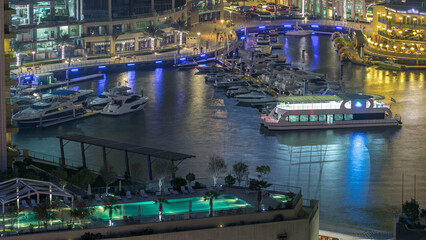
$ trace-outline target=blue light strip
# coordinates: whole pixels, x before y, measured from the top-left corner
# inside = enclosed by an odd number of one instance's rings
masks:
[[[164,62],[161,60],[157,60],[156,59],[155,64],[162,64]]]
[[[179,58],[179,61],[186,61],[188,59],[186,57],[183,57]]]
[[[104,65],[100,65],[99,64],[98,69],[105,69],[107,67]]]
[[[135,63],[127,63],[127,66],[130,67],[135,66]]]
[[[343,30],[343,27],[339,26],[336,26],[336,29],[339,30]]]
[[[319,25],[313,24],[315,25],[311,25],[311,28],[319,28]]]
[[[292,28],[292,25],[284,25],[284,28]]]
[[[77,68],[73,68],[69,71],[74,72],[78,72],[80,70]]]
[[[260,26],[257,28],[261,29],[265,29],[265,26]]]
[[[200,58],[205,58],[206,56],[206,54],[204,53],[202,54],[200,54]]]

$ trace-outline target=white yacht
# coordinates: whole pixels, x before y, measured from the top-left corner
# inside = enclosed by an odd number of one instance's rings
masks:
[[[264,47],[269,46],[270,42],[271,42],[270,40],[270,36],[266,34],[258,34],[256,38],[256,45],[260,47]]]
[[[306,36],[311,35],[313,31],[311,30],[305,30],[301,27],[299,26],[295,26],[293,29],[286,32],[285,31],[285,35],[290,36]]]
[[[294,96],[278,98],[279,102],[269,113],[260,115],[260,123],[270,130],[289,130],[312,129],[347,128],[364,127],[399,126],[402,124],[401,117],[398,115],[393,116],[389,105],[382,100],[385,98],[377,95],[370,95],[355,94],[351,95],[333,95],[311,96]]]
[[[109,97],[111,98],[111,102],[106,105],[102,111],[101,114],[110,115],[121,115],[132,112],[142,110],[143,108],[146,104],[148,100],[148,97],[144,97],[143,94],[139,95],[131,93],[127,93],[127,94],[110,95]]]
[[[66,98],[58,97],[58,98],[46,100],[35,103],[30,107],[18,112],[12,116],[12,120],[17,123],[19,127],[38,127],[51,123],[67,119],[74,118],[83,114],[86,112],[82,105],[74,105],[72,100]]]
[[[111,98],[108,97],[111,95],[116,95],[128,93],[126,92],[132,88],[126,87],[116,87],[118,88],[113,88],[108,91],[106,91],[101,94],[97,97],[88,102],[87,107],[96,108],[102,108],[106,106],[107,104],[111,102]]]

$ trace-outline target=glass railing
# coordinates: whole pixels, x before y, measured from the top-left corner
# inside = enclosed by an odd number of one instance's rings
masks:
[[[426,39],[424,35],[420,34],[418,34],[414,36],[400,36],[390,35],[383,31],[378,31],[378,34],[382,36],[390,39],[399,40],[413,41],[422,42],[426,42]]]
[[[397,22],[393,20],[389,20],[381,17],[379,17],[378,20],[380,22],[387,25],[392,26],[396,26],[409,28],[413,28],[424,29],[426,28],[426,24],[418,23],[420,24],[415,23],[411,23]]]

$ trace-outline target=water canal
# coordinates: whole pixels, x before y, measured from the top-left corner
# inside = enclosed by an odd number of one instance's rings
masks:
[[[199,176],[208,176],[207,165],[209,155],[220,154],[228,161],[229,170],[235,161],[242,160],[249,164],[251,173],[259,164],[268,164],[272,170],[269,180],[274,183],[301,186],[304,198],[321,200],[320,215],[322,220],[392,231],[393,214],[401,205],[401,177],[405,174],[404,200],[413,196],[414,175],[417,175],[417,198],[424,209],[426,202],[426,150],[423,143],[426,139],[425,71],[411,71],[396,73],[368,67],[345,65],[343,79],[346,90],[379,94],[396,99],[397,103],[392,104],[392,111],[401,115],[405,126],[395,129],[361,129],[270,132],[260,127],[257,109],[237,106],[236,101],[206,84],[202,75],[194,75],[196,70],[178,72],[171,68],[109,73],[106,81],[82,83],[79,88],[91,88],[101,93],[105,87],[112,88],[119,82],[139,92],[142,87],[150,100],[144,111],[118,117],[98,116],[78,121],[41,129],[23,130],[13,136],[18,148],[60,156],[58,140],[54,137],[63,134],[81,134],[196,155],[196,158],[186,160],[179,167],[177,175],[185,175],[189,170]],[[328,36],[314,36],[307,37],[279,37],[285,45],[289,61],[302,62],[301,49],[306,49],[305,68],[327,73],[330,79],[339,79],[340,62]],[[70,143],[66,147],[66,158],[80,160],[80,145]],[[102,165],[101,150],[94,148],[86,153],[93,165]],[[109,153],[108,158],[117,170],[124,171],[124,166],[121,154]],[[137,161],[138,156],[133,156],[130,161]]]

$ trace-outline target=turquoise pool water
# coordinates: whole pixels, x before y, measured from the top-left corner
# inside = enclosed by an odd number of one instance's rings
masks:
[[[195,197],[191,198],[169,199],[167,204],[163,204],[163,214],[168,215],[181,214],[189,211],[189,201],[192,201],[192,212],[207,212],[209,209],[209,201],[204,201],[202,197]],[[152,201],[148,201],[144,202],[130,203],[122,204],[118,204],[119,210],[113,213],[113,220],[122,220],[124,216],[129,216],[138,217],[139,207],[140,205],[141,217],[158,215],[159,206]],[[213,201],[213,211],[251,207],[251,205],[240,199],[232,195],[222,195]],[[105,220],[109,220],[109,211],[104,211],[103,206],[98,206],[96,209],[92,217],[93,218]]]
[[[271,194],[271,197],[277,200],[278,201],[285,203],[290,201],[292,199],[286,195],[278,194]]]

